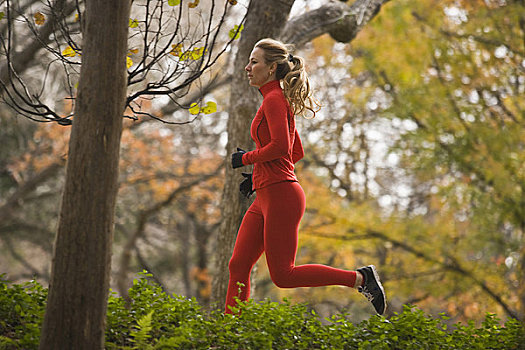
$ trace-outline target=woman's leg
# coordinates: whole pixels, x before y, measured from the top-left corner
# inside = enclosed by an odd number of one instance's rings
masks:
[[[333,268],[325,265],[313,264],[295,266],[295,258],[297,249],[299,224],[305,209],[305,195],[298,182],[283,182],[268,187],[258,191],[258,198],[264,217],[264,248],[271,277],[274,283],[279,287],[284,288],[307,287],[334,285],[340,285],[354,287],[356,280],[356,272]]]
[[[228,306],[236,306],[235,296],[241,300],[245,301],[249,298],[250,288],[250,274],[254,265],[260,257],[264,249],[263,240],[263,217],[258,205],[257,197],[246,213],[241,224],[237,237],[232,256],[229,263],[229,270],[230,274],[225,309],[225,313],[232,313]],[[244,287],[239,287],[238,283],[242,283]]]

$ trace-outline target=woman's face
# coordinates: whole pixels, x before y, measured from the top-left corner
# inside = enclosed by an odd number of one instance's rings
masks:
[[[245,69],[247,72],[249,82],[251,86],[260,87],[271,80],[275,80],[275,71],[274,67],[277,64],[268,65],[265,63],[264,56],[264,52],[262,48],[257,47],[252,50],[249,62]]]

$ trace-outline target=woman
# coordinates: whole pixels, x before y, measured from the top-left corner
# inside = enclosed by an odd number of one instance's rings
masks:
[[[229,268],[230,276],[226,302],[226,313],[232,313],[231,307],[236,304],[235,297],[245,301],[249,298],[251,269],[264,251],[271,277],[277,287],[286,288],[338,285],[356,288],[371,301],[378,314],[383,314],[386,308],[386,300],[383,288],[373,265],[360,268],[356,271],[347,271],[323,265],[314,264],[295,266],[298,237],[298,228],[305,209],[305,196],[294,172],[294,164],[304,156],[301,140],[295,126],[294,116],[309,110],[315,115],[316,102],[311,98],[308,79],[302,58],[290,54],[288,48],[281,42],[271,39],[263,39],[255,45],[245,69],[251,86],[258,87],[263,96],[263,101],[251,125],[251,135],[256,144],[256,149],[250,152],[246,152],[239,148],[232,156],[233,169],[254,163],[253,175],[243,174],[245,178],[240,187],[241,192],[248,197],[255,190],[257,196],[245,215],[239,230]]]

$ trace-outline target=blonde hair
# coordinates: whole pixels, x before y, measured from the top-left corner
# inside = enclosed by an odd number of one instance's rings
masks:
[[[266,64],[278,63],[275,73],[278,80],[282,80],[283,84],[283,93],[295,115],[305,115],[307,111],[313,112],[312,119],[320,109],[320,105],[312,96],[308,76],[305,69],[304,58],[291,55],[292,47],[274,39],[267,38],[259,41],[254,46],[260,48],[264,51],[264,59]]]

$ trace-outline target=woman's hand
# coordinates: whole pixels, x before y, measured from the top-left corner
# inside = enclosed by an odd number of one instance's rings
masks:
[[[239,187],[240,192],[247,198],[249,198],[255,191],[253,190],[252,175],[251,173],[242,173],[242,176],[245,178],[241,183]]]
[[[237,168],[244,166],[243,162],[242,161],[242,156],[247,152],[239,148],[237,148],[237,152],[233,153],[232,156],[232,166],[234,169]]]

